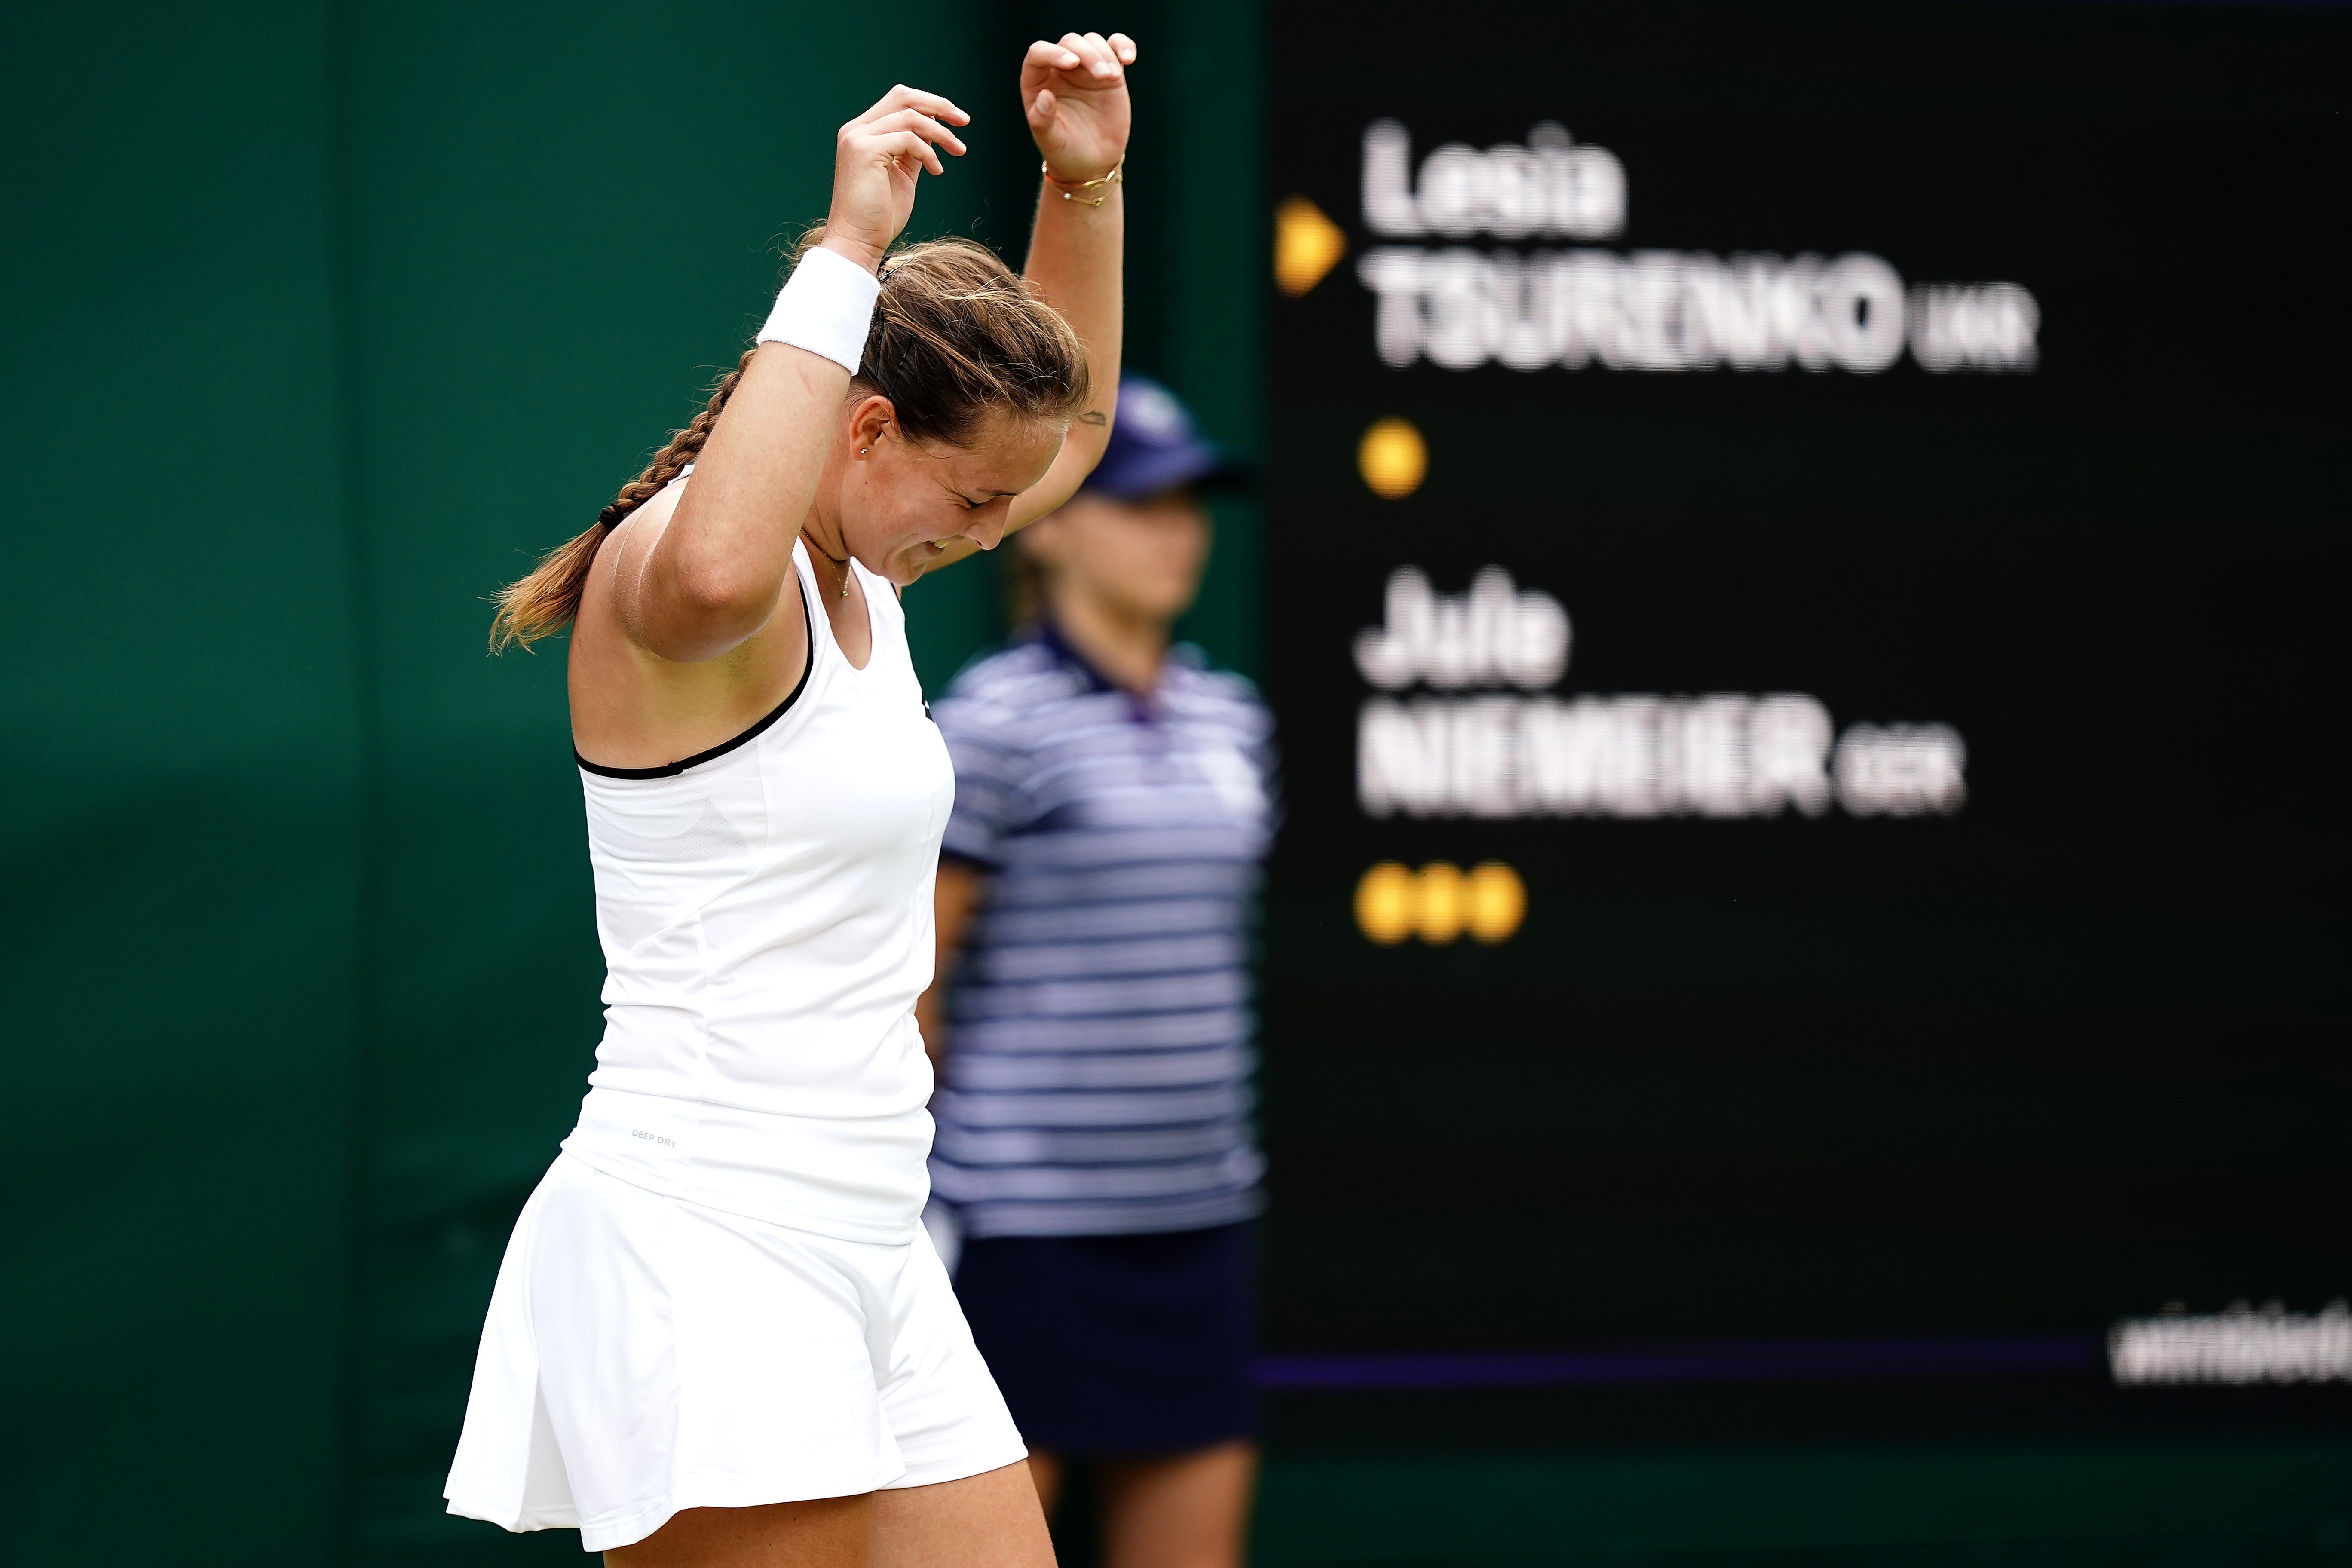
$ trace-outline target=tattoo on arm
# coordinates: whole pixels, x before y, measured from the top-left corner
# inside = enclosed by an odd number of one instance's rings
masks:
[[[1107,416],[1099,411],[1088,410],[1077,416],[1077,422],[1097,426],[1108,426]]]

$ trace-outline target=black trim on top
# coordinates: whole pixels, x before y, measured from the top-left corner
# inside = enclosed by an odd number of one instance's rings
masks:
[[[645,768],[615,768],[589,762],[573,747],[574,761],[582,770],[603,777],[639,780],[676,776],[691,768],[714,760],[746,744],[769,729],[789,710],[805,690],[816,661],[814,610],[795,563],[791,569],[803,602],[808,639],[803,668],[796,684],[782,703],[742,732],[718,745],[667,765]]]

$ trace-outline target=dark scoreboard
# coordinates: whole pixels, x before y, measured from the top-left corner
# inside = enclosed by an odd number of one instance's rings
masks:
[[[2272,1326],[2284,1361],[2191,1345],[2151,1380],[2326,1382],[2352,1272],[2352,1034],[2345,1024],[2345,545],[2352,517],[2345,98],[2352,14],[2330,9],[2111,5],[1275,3],[1267,188],[1276,205],[1267,681],[1282,732],[1286,818],[1268,888],[1265,995],[1269,1335],[1277,1353],[1534,1352],[1603,1343],[2105,1336],[2128,1320]]]

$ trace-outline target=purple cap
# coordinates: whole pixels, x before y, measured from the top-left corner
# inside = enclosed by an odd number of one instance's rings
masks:
[[[1121,378],[1114,424],[1103,457],[1079,489],[1137,502],[1175,489],[1234,478],[1234,467],[1222,452],[1200,437],[1188,412],[1171,392],[1150,378],[1130,374]]]

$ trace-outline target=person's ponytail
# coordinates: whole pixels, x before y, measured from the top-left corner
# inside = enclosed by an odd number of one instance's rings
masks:
[[[591,527],[543,556],[531,573],[498,592],[489,647],[494,654],[511,647],[525,647],[570,626],[576,616],[596,550],[610,531],[646,501],[654,497],[697,458],[757,347],[743,353],[737,366],[719,380],[704,408],[656,452],[635,479],[625,484]]]

